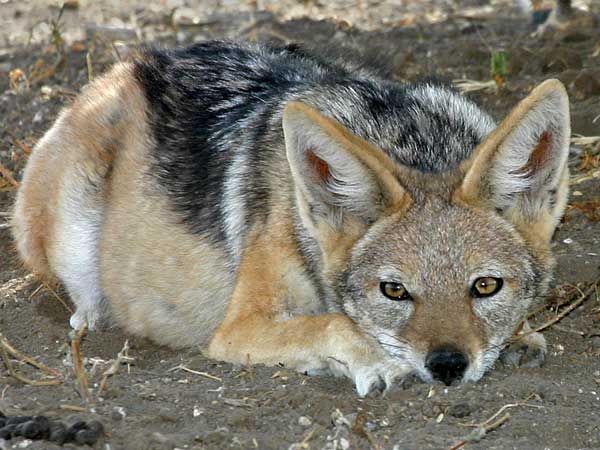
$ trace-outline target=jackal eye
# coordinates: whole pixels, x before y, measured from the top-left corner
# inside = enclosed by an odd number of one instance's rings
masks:
[[[412,298],[403,284],[394,282],[380,282],[380,289],[383,294],[390,299],[395,301],[408,300],[412,300]]]
[[[471,295],[478,298],[494,296],[498,291],[499,292],[503,285],[503,278],[487,277],[483,277],[475,280],[471,288]]]

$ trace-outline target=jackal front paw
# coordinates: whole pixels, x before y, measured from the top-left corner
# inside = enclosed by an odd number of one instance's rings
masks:
[[[392,359],[385,359],[381,361],[369,364],[353,364],[349,365],[339,361],[331,359],[329,364],[331,372],[338,375],[344,375],[352,379],[354,383],[359,396],[364,397],[369,394],[380,391],[382,392],[390,388],[411,372],[410,367],[401,361]]]
[[[86,324],[89,330],[96,330],[101,328],[102,322],[102,315],[100,311],[96,309],[86,309],[79,307],[74,314],[70,317],[70,326],[75,330],[81,330]]]
[[[540,333],[532,333],[521,338],[508,346],[501,355],[501,359],[505,364],[529,368],[534,368],[541,367],[545,359],[547,348],[546,342],[544,336]]]

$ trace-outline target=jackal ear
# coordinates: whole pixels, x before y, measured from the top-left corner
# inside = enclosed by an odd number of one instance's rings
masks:
[[[494,131],[478,146],[470,160],[466,162],[466,175],[455,195],[467,203],[491,206],[500,211],[518,227],[529,229],[545,242],[549,241],[563,213],[568,193],[568,172],[567,163],[570,133],[569,103],[565,87],[557,80],[547,80],[535,88],[528,97],[519,103]]]
[[[316,220],[324,219],[335,228],[341,228],[346,218],[350,216],[365,223],[369,223],[377,219],[382,212],[388,208],[398,207],[408,200],[408,195],[389,169],[395,165],[383,152],[356,136],[336,121],[322,115],[314,109],[302,103],[290,102],[285,108],[283,116],[283,126],[287,156],[299,200]]]

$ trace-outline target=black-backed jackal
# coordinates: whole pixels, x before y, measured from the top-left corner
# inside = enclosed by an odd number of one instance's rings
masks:
[[[27,267],[41,275],[60,278],[78,309],[71,319],[72,327],[97,326],[105,314],[130,332],[172,346],[205,346],[210,357],[240,363],[282,364],[307,373],[332,372],[350,377],[361,396],[414,372],[425,381],[477,380],[491,367],[536,297],[546,294],[553,264],[549,242],[565,207],[568,187],[569,106],[565,88],[555,79],[540,84],[497,126],[485,112],[449,87],[434,83],[400,84],[309,55],[301,49],[209,42],[178,50],[147,49],[90,84],[60,116],[31,154],[16,202],[13,229],[20,254]],[[545,341],[534,333],[524,341],[534,362],[544,358]]]

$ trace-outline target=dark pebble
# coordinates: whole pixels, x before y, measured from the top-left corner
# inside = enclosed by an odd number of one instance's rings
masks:
[[[63,443],[67,442],[67,428],[62,422],[57,422],[52,424],[50,431],[49,440],[57,443],[62,445]]]
[[[34,421],[30,421],[21,425],[21,436],[25,437],[25,438],[34,440],[43,438],[43,432],[42,428],[40,424]]]
[[[87,429],[78,430],[75,437],[75,443],[82,445],[92,445],[98,440],[99,434],[93,430]]]
[[[22,423],[27,422],[33,419],[33,417],[31,416],[15,416],[7,418],[6,425],[16,425]]]
[[[15,425],[14,426],[13,436],[22,436],[23,428],[26,423],[28,423],[29,422],[26,422],[22,423]]]
[[[93,420],[87,423],[87,425],[88,429],[93,431],[100,435],[104,434],[104,427],[102,423],[96,420]]]
[[[51,423],[49,419],[47,417],[43,416],[37,416],[35,417],[34,418],[34,422],[38,424],[40,427],[40,432],[43,439],[46,439],[49,435]]]
[[[69,427],[66,432],[67,434],[67,441],[74,441],[77,433],[78,432],[82,430],[86,430],[87,426],[86,422],[82,421],[78,421],[80,422],[76,422]]]
[[[470,415],[472,411],[471,407],[467,402],[462,402],[453,405],[449,407],[448,412],[449,415],[458,418],[462,418],[466,417]]]

